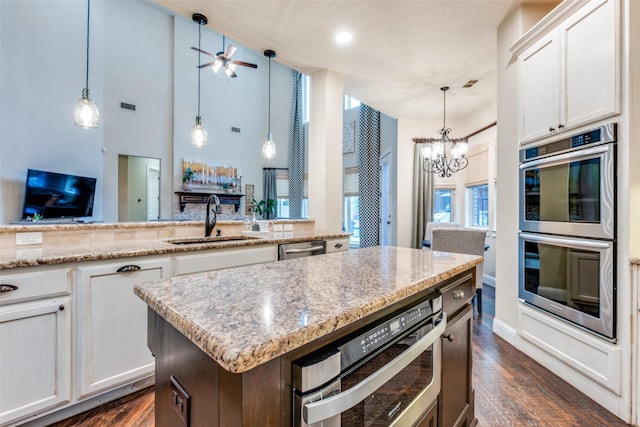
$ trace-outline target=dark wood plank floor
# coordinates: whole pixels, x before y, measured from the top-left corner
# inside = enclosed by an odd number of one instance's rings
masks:
[[[603,426],[612,427],[628,425],[601,407],[595,402],[492,333],[494,309],[494,289],[485,285],[483,292],[483,315],[477,318],[474,327],[474,385],[476,393],[475,410],[479,427],[510,426],[570,427],[579,426]],[[111,403],[55,424],[54,427],[99,426],[122,427],[150,427],[154,425],[154,402],[153,387],[123,399],[119,402]]]

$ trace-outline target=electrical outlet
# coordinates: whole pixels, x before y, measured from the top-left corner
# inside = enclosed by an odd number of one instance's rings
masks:
[[[273,231],[275,232],[282,231],[283,229],[283,225],[281,224],[273,224]]]
[[[25,245],[38,244],[42,244],[43,240],[42,232],[26,232],[22,233],[16,233],[15,237],[16,239],[16,245]]]
[[[284,230],[287,231],[293,231],[294,227],[293,224],[284,224]]]

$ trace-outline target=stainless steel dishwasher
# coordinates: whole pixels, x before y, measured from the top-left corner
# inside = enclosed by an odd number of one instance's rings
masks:
[[[280,243],[278,253],[278,260],[285,260],[309,256],[324,254],[326,253],[326,241],[322,240],[315,240],[311,241],[295,243],[281,244]]]

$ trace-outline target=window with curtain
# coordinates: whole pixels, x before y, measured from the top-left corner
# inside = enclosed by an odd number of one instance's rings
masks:
[[[344,215],[343,222],[343,228],[345,232],[352,233],[350,237],[350,246],[355,247],[359,247],[360,243],[359,203],[359,169],[355,167],[345,169],[344,178],[344,207],[343,211]]]
[[[433,222],[451,222],[453,219],[453,202],[455,198],[455,188],[437,188],[434,190],[433,213]]]
[[[277,208],[277,217],[282,218],[290,218],[289,203],[289,180],[287,170],[278,170],[276,174]],[[308,183],[307,175],[305,172],[304,179],[304,193],[302,207],[302,218],[308,218]]]

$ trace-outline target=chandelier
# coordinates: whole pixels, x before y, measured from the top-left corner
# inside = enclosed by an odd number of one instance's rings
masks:
[[[468,161],[465,157],[468,147],[468,143],[465,138],[459,139],[452,139],[448,137],[451,129],[446,127],[446,91],[450,89],[447,85],[441,88],[443,92],[443,127],[437,132],[442,136],[438,139],[428,138],[413,138],[413,142],[424,144],[423,151],[423,169],[427,172],[436,174],[442,177],[450,177],[455,173],[463,169],[468,165]]]

